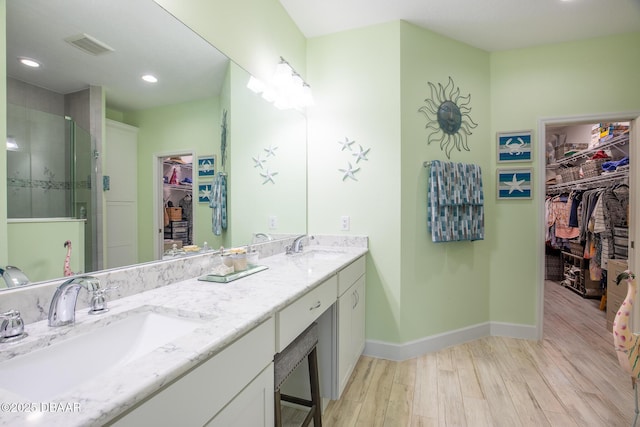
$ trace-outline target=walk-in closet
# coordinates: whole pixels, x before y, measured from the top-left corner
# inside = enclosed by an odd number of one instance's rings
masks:
[[[611,330],[613,318],[626,293],[626,287],[615,286],[616,276],[627,268],[628,260],[630,213],[630,122],[598,122],[546,127],[545,265],[545,280],[552,282],[564,291],[574,293],[585,299],[590,299],[597,306],[603,328]]]
[[[168,250],[174,247],[181,248],[192,244],[193,240],[193,163],[191,155],[165,157],[162,161],[163,171],[164,250]]]

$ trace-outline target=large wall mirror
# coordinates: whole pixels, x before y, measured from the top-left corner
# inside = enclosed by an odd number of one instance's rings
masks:
[[[7,51],[7,196],[9,264],[19,267],[32,283],[62,277],[67,254],[74,273],[85,273],[117,266],[109,263],[106,248],[123,230],[107,208],[113,185],[132,185],[136,229],[135,253],[125,263],[134,264],[162,259],[157,242],[163,235],[163,193],[158,158],[187,156],[193,163],[192,187],[193,203],[193,244],[231,247],[251,243],[257,233],[275,236],[306,233],[306,120],[299,111],[277,109],[246,88],[249,74],[151,0],[28,0],[6,0]],[[198,175],[198,159],[216,157],[215,172],[221,171],[222,155],[226,154],[228,228],[218,235],[212,231],[212,211],[205,197],[212,180],[208,174]],[[106,164],[106,154],[113,145],[108,127],[115,124],[134,129],[136,147],[126,159]],[[29,69],[19,62],[20,58],[35,59],[42,66]],[[153,85],[140,79],[146,73],[155,75],[159,81]],[[226,153],[220,152],[223,124],[226,130]],[[72,241],[72,252],[63,244]]]

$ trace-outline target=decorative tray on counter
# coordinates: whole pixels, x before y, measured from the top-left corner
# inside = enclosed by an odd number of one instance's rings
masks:
[[[250,267],[246,270],[225,275],[208,274],[200,277],[199,276],[198,280],[205,281],[223,283],[227,283],[256,273],[268,269],[268,266],[260,265]]]

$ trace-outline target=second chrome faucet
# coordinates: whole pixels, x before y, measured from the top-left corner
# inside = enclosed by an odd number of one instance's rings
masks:
[[[75,277],[61,284],[56,290],[52,299],[48,315],[48,323],[50,327],[55,327],[73,324],[75,321],[75,311],[78,295],[81,288],[84,288],[92,294],[90,314],[98,314],[108,311],[104,294],[109,288],[104,289],[100,287],[100,283],[97,278],[90,276]]]

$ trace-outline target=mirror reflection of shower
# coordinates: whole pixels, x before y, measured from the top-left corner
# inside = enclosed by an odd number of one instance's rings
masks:
[[[9,219],[58,219],[67,218],[86,219],[84,237],[85,256],[84,263],[86,269],[92,265],[92,247],[95,225],[95,196],[91,193],[96,181],[91,137],[88,131],[81,128],[71,117],[50,113],[33,108],[7,103],[7,215]]]

